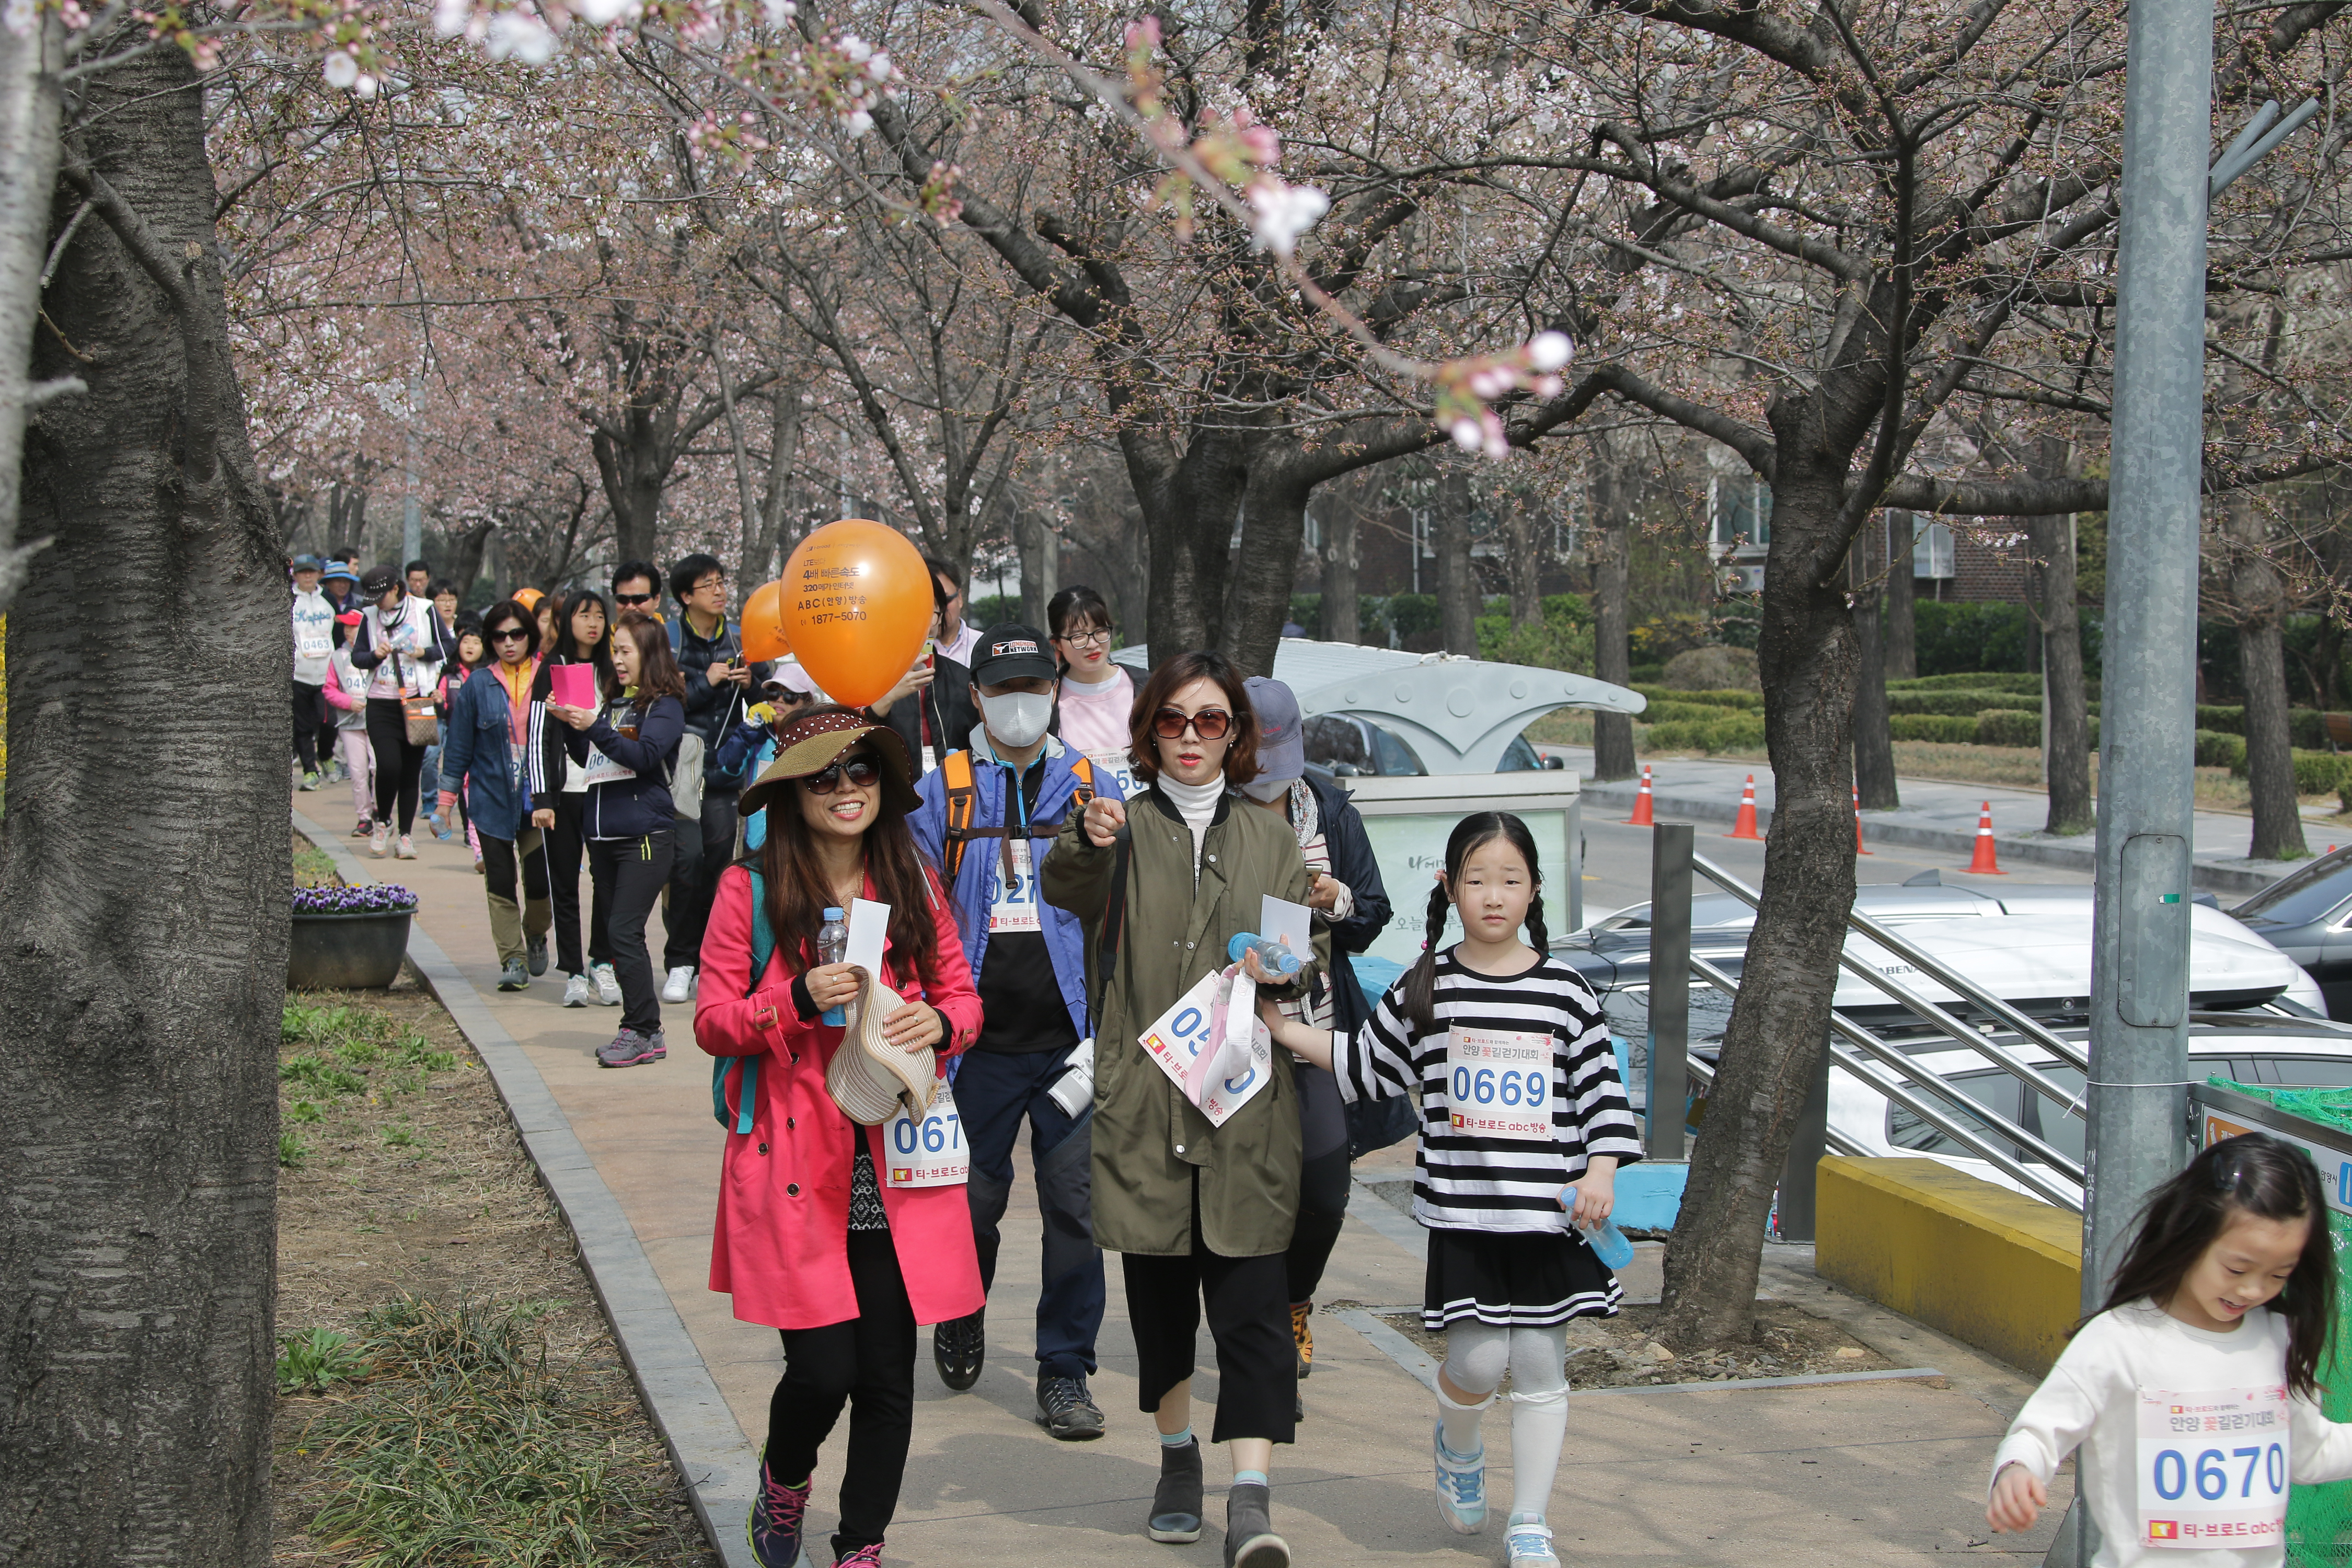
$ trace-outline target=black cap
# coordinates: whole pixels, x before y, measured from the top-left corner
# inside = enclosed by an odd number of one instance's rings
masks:
[[[992,686],[1024,678],[1040,678],[1052,682],[1060,675],[1045,634],[1024,624],[1006,622],[992,626],[982,632],[971,648],[971,668],[972,680]]]
[[[389,563],[379,563],[369,568],[361,581],[361,591],[371,597],[379,596],[390,591],[402,581],[401,574]]]

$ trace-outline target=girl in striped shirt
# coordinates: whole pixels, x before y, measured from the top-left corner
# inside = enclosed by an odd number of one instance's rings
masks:
[[[1615,1169],[1640,1158],[1640,1143],[1599,1005],[1580,978],[1548,954],[1538,851],[1524,821],[1505,812],[1466,816],[1449,836],[1444,868],[1429,900],[1424,952],[1384,996],[1375,1016],[1351,1037],[1285,1019],[1270,1003],[1260,1008],[1276,1043],[1335,1074],[1346,1100],[1418,1095],[1422,1111],[1414,1214],[1430,1231],[1423,1324],[1446,1332],[1448,1354],[1439,1374],[1434,1483],[1442,1516],[1456,1532],[1477,1533],[1486,1514],[1480,1421],[1507,1370],[1513,1378],[1514,1505],[1507,1529],[1509,1568],[1559,1568],[1545,1516],[1566,1430],[1565,1324],[1571,1317],[1615,1315],[1621,1288],[1577,1230],[1602,1223],[1612,1210]],[[1439,952],[1449,912],[1460,914],[1465,939]]]

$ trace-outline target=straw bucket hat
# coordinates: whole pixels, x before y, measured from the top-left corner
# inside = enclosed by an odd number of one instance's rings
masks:
[[[851,709],[827,708],[798,717],[778,738],[779,754],[739,796],[739,811],[746,816],[791,794],[794,781],[817,774],[861,741],[867,742],[881,765],[881,792],[904,814],[919,810],[921,802],[913,786],[906,745],[893,730]]]
[[[860,1125],[879,1125],[896,1114],[902,1101],[918,1118],[927,1110],[938,1089],[936,1053],[930,1047],[911,1052],[891,1046],[884,1033],[885,1011],[878,998],[898,999],[867,974],[854,1003],[856,1016],[828,1066],[826,1089],[845,1114]]]

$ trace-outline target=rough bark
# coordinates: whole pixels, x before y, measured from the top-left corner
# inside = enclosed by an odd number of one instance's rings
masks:
[[[40,308],[41,277],[47,256],[47,205],[58,167],[63,26],[56,13],[31,13],[29,26],[0,27],[0,165],[8,175],[0,184],[0,364],[17,366],[28,363]],[[42,390],[8,376],[0,380],[0,615],[5,614],[32,558],[48,541],[20,530],[20,461],[26,418]]]
[[[1858,541],[1851,561],[1856,591],[1852,613],[1858,647],[1852,710],[1854,782],[1861,807],[1874,810],[1896,809],[1901,805],[1893,753],[1884,655],[1881,644],[1879,591],[1874,562],[1865,559]]]
[[[2092,791],[2086,682],[2081,646],[2072,517],[2058,514],[2025,520],[2032,562],[2027,573],[2028,605],[2042,633],[2045,678],[2048,747],[2043,764],[2050,802],[2044,831],[2056,837],[2089,833],[2095,826],[2095,804]]]
[[[800,394],[788,384],[776,387],[771,394],[771,438],[769,462],[761,510],[761,535],[744,566],[746,580],[756,584],[769,581],[780,568],[782,555],[798,543],[797,538],[787,538],[787,506],[792,492],[803,428],[803,406]]]
[[[1540,626],[1544,617],[1540,579],[1546,554],[1543,545],[1544,519],[1530,504],[1512,504],[1506,525],[1507,555],[1506,565],[1509,592],[1511,626],[1515,629]]]
[[[1321,632],[1324,640],[1351,644],[1361,642],[1359,597],[1358,509],[1351,498],[1328,497],[1324,505]]]
[[[1886,578],[1885,619],[1881,630],[1885,675],[1887,679],[1909,679],[1916,677],[1916,587],[1911,561],[1916,527],[1915,515],[1907,511],[1895,510],[1885,514],[1892,565]]]
[[[1047,627],[1046,607],[1058,589],[1059,540],[1044,510],[1031,508],[1015,514],[1014,530],[1022,575],[1021,613],[1025,623],[1041,630]]]
[[[1471,555],[1470,498],[1467,477],[1456,466],[1441,480],[1433,516],[1433,546],[1436,558],[1436,586],[1444,648],[1449,653],[1475,658],[1478,651],[1475,620],[1480,606],[1477,579]]]
[[[1595,484],[1596,522],[1592,536],[1591,563],[1593,574],[1597,679],[1623,687],[1630,681],[1629,572],[1630,561],[1630,521],[1620,509],[1603,504],[1607,488]],[[1595,782],[1631,779],[1636,770],[1631,716],[1597,712],[1593,714]]]
[[[278,1035],[289,921],[287,585],[229,356],[200,91],[188,53],[165,46],[85,79],[87,129],[70,135],[50,234],[92,203],[44,299],[57,331],[35,339],[36,374],[79,369],[91,392],[47,405],[28,428],[23,480],[30,531],[53,534],[9,620],[11,779],[0,840],[0,994],[16,1045],[0,1057],[0,1184],[11,1205],[0,1236],[0,1342],[7,1414],[0,1425],[0,1560],[14,1564],[259,1568],[269,1558]],[[69,362],[58,334],[91,357]]]
[[[2252,826],[2249,857],[2259,859],[2298,858],[2307,855],[2294,781],[2284,658],[2283,619],[2288,606],[2282,574],[2263,548],[2267,531],[2259,509],[2242,500],[2225,506],[2232,548],[2229,585],[2238,627],[2242,679],[2245,689],[2244,732]]]
[[[478,521],[450,536],[452,551],[446,570],[446,576],[457,587],[462,604],[480,577],[488,542],[497,525],[495,520],[486,518]]]

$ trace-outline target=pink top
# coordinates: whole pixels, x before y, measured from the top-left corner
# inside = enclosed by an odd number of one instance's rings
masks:
[[[1130,744],[1129,722],[1135,696],[1134,681],[1124,668],[1114,664],[1112,679],[1087,687],[1065,679],[1060,685],[1060,737],[1066,744],[1087,755],[1112,750],[1124,753]]]

